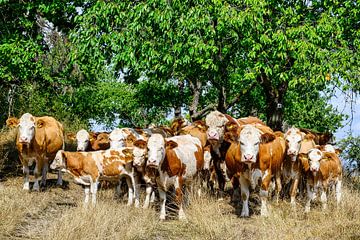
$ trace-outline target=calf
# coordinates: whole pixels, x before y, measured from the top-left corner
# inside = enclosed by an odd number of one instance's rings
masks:
[[[47,116],[41,117],[35,117],[29,113],[24,113],[20,119],[14,118],[9,118],[6,122],[9,127],[17,127],[16,145],[19,155],[20,160],[23,166],[24,180],[23,190],[30,190],[29,177],[29,168],[35,160],[36,165],[34,172],[35,181],[34,182],[33,189],[37,191],[39,190],[39,182],[40,175],[42,175],[41,184],[45,187],[49,162],[53,160],[57,151],[64,148],[64,133],[62,124],[55,119]],[[62,180],[61,171],[59,171],[57,184],[62,186]]]
[[[326,193],[328,192],[330,186],[335,185],[336,201],[338,205],[341,200],[342,171],[342,167],[341,162],[339,158],[336,153],[330,152],[324,152],[316,148],[312,149],[308,152],[309,166],[309,170],[307,173],[307,199],[305,207],[305,212],[309,212],[311,203],[316,197],[317,192],[320,188],[320,200],[321,200],[323,209],[327,209],[327,197]]]
[[[264,133],[257,128],[256,125],[244,125],[241,130],[238,140],[240,147],[240,161],[243,165],[240,169],[240,178],[241,194],[243,201],[241,216],[249,216],[248,200],[249,198],[249,186],[255,187],[258,178],[261,178],[260,199],[261,197],[261,215],[268,215],[267,204],[268,191],[269,185],[273,176],[276,178],[277,192],[277,199],[281,188],[281,169],[285,154],[285,140],[277,134],[271,133]]]
[[[158,171],[158,176],[156,177],[156,181],[158,188],[161,202],[160,219],[164,220],[166,217],[165,205],[166,201],[166,193],[173,185],[175,188],[176,199],[175,200],[179,207],[179,219],[185,219],[186,217],[183,208],[183,191],[182,193],[183,186],[189,185],[203,167],[204,163],[203,156],[203,152],[200,140],[189,135],[176,136],[165,139],[161,134],[153,134],[149,139],[147,144],[148,150],[148,156],[147,167],[154,168]]]
[[[68,139],[72,140],[76,140],[77,146],[77,151],[90,151],[105,150],[109,148],[110,147],[109,134],[110,133],[104,132],[89,132],[84,129],[80,129],[76,134],[72,133],[68,133],[67,135]]]
[[[85,186],[85,197],[84,202],[88,204],[89,198],[89,190],[92,195],[92,203],[96,205],[96,199],[97,187],[100,180],[119,181],[121,177],[125,176],[129,187],[129,192],[128,205],[133,204],[133,194],[136,191],[134,187],[135,183],[132,168],[132,164],[134,157],[133,152],[133,148],[124,147],[116,150],[111,149],[107,150],[91,152],[68,152],[62,150],[58,151],[54,160],[50,167],[53,169],[63,170],[64,169],[73,176],[76,183]]]
[[[284,161],[282,175],[284,184],[291,184],[290,191],[290,198],[291,198],[290,202],[293,207],[297,204],[295,200],[298,188],[298,185],[301,180],[303,173],[303,167],[301,159],[298,155],[306,155],[309,150],[315,147],[314,138],[312,134],[306,134],[302,132],[297,128],[292,127],[285,133],[286,147],[286,157]]]

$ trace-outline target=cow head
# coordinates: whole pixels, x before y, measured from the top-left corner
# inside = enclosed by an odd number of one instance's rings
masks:
[[[18,139],[19,143],[26,144],[30,144],[31,140],[34,138],[36,125],[37,125],[35,117],[29,113],[26,113],[22,115],[20,119],[14,118],[9,118],[6,122],[9,127],[18,127]],[[38,127],[43,127],[44,123],[42,120],[38,123]]]
[[[261,143],[267,143],[272,141],[275,139],[275,135],[271,133],[267,132],[268,133],[262,133],[259,129],[254,126],[256,125],[244,125],[240,133],[239,142],[240,142],[241,162],[243,162],[249,164],[255,163],[257,161],[257,157],[259,152],[259,147]]]
[[[300,132],[300,130],[296,128],[292,127],[286,133],[284,137],[285,137],[286,142],[287,154],[291,159],[293,161],[295,161],[296,160],[299,153],[300,147],[301,147],[301,143],[304,138],[305,133]]]
[[[229,121],[225,115],[218,111],[214,111],[209,113],[206,117],[205,121],[207,126],[208,126],[207,135],[208,141],[213,145],[220,143],[220,145],[223,141],[225,129],[225,124]]]
[[[109,148],[110,147],[109,134],[104,132],[100,133],[99,133],[94,141],[93,140],[92,146],[93,150],[97,151],[98,150],[105,150]]]
[[[134,158],[133,163],[134,167],[138,168],[141,167],[145,166],[147,151],[147,143],[145,140],[139,139],[134,142],[134,148],[133,152]]]
[[[314,148],[315,149],[312,149],[308,152],[309,166],[310,171],[314,173],[318,172],[320,168],[320,160],[322,159],[323,155],[322,151],[318,149]]]
[[[148,157],[147,166],[150,167],[158,168],[165,157],[165,140],[163,136],[159,134],[153,134],[148,140],[147,149],[148,147]]]
[[[84,129],[80,129],[76,134],[77,147],[77,151],[87,151],[85,150],[89,147],[90,141],[90,134]]]
[[[126,140],[124,135],[122,131],[122,129],[116,128],[111,132],[109,136],[110,146],[111,149],[116,149],[121,148],[126,146],[125,141]]]
[[[50,166],[51,169],[56,170],[61,169],[65,169],[66,167],[64,150],[59,150],[56,154],[56,155],[53,161]]]

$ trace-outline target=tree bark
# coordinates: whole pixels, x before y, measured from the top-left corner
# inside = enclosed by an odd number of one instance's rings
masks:
[[[197,108],[198,108],[201,91],[202,83],[200,80],[196,79],[195,81],[189,80],[189,84],[193,94],[193,97],[192,102],[189,108],[189,113],[192,120],[193,121],[197,120],[196,117],[198,116],[197,112]]]

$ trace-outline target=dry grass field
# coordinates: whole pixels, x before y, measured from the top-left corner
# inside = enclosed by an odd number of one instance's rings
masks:
[[[342,206],[338,209],[332,204],[334,198],[330,198],[329,209],[323,212],[320,205],[314,206],[309,214],[304,214],[304,204],[300,201],[295,211],[290,207],[288,199],[277,204],[270,201],[270,217],[260,217],[257,199],[253,197],[250,205],[252,214],[250,218],[239,218],[240,206],[231,206],[229,196],[223,201],[219,201],[207,194],[200,197],[190,194],[190,204],[185,210],[187,221],[181,221],[174,219],[160,221],[156,206],[146,210],[126,206],[126,202],[115,198],[113,189],[101,189],[98,193],[98,201],[96,207],[83,205],[83,190],[81,186],[74,184],[70,176],[65,175],[66,188],[55,187],[56,179],[56,174],[48,174],[49,181],[46,190],[42,192],[28,192],[22,190],[23,180],[19,174],[4,174],[4,169],[19,172],[19,167],[5,168],[4,163],[9,164],[9,148],[4,147],[6,142],[11,140],[13,136],[9,132],[6,137],[0,138],[1,169],[0,184],[0,239],[50,239],[54,240],[95,239],[248,239],[360,239],[360,193],[349,180],[344,185]]]

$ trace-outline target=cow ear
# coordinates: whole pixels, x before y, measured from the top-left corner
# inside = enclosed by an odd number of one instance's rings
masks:
[[[41,119],[38,119],[36,122],[36,126],[37,128],[41,128],[45,125],[45,121]]]
[[[133,143],[137,140],[136,137],[132,134],[128,135],[128,136],[126,140],[126,142],[134,144]]]
[[[166,148],[168,148],[172,149],[178,146],[178,145],[175,141],[171,140],[167,141],[166,142]]]
[[[261,143],[268,143],[274,140],[275,139],[275,135],[270,133],[265,133],[261,135]]]
[[[68,140],[73,141],[77,140],[76,139],[76,134],[72,132],[70,132],[66,134]]]
[[[315,138],[315,136],[311,133],[307,133],[304,138],[306,140],[314,140]]]
[[[298,157],[300,161],[302,166],[306,173],[308,171],[310,167],[309,164],[308,158],[306,153],[300,153]]]
[[[224,139],[226,142],[233,143],[237,142],[238,138],[237,134],[236,134],[233,132],[226,132],[224,135]]]
[[[127,148],[126,148],[122,150],[122,152],[125,156],[126,157],[133,157],[133,149]]]
[[[14,128],[18,126],[19,122],[20,122],[18,118],[12,117],[8,118],[6,121],[6,125],[11,128]]]
[[[142,149],[145,149],[147,145],[147,142],[145,140],[139,139],[140,140],[136,140],[134,143],[134,146]]]
[[[337,155],[341,154],[343,150],[339,148],[337,148],[336,147],[335,152]]]

